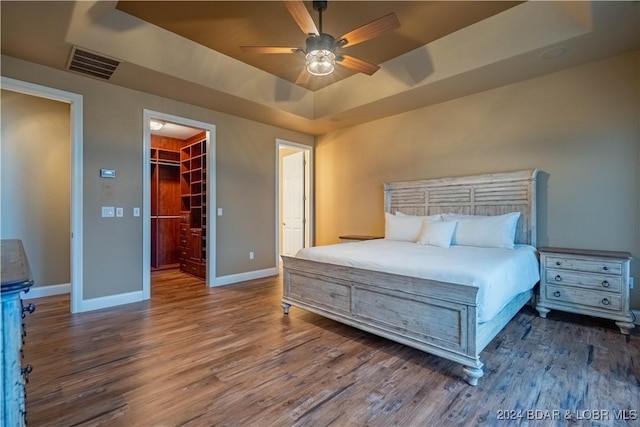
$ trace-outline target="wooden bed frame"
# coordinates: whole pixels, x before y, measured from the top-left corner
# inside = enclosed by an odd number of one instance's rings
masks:
[[[283,309],[286,315],[292,305],[392,340],[462,364],[467,382],[474,386],[483,374],[483,365],[478,355],[532,296],[532,290],[518,295],[490,321],[478,324],[476,309],[477,287],[442,282],[282,256],[284,272]],[[517,211],[521,212],[515,242],[536,246],[536,170],[521,171],[473,176],[385,183],[385,211],[391,213],[399,212],[412,215],[431,215],[441,213],[455,213],[485,215],[497,215]]]

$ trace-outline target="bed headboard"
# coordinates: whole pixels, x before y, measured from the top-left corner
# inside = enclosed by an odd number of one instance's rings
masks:
[[[385,211],[394,214],[398,212],[410,215],[432,215],[440,213],[453,213],[483,215],[498,215],[517,211],[521,213],[516,232],[515,243],[536,245],[536,187],[537,169],[521,171],[468,176],[385,183]]]

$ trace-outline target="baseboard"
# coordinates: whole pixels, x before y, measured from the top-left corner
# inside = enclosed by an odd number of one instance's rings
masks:
[[[214,287],[226,285],[245,281],[278,275],[278,268],[270,268],[266,269],[253,271],[231,275],[225,276],[217,277],[212,281],[210,281],[209,286]]]
[[[83,312],[96,310],[126,304],[142,301],[143,299],[143,291],[136,291],[127,293],[95,298],[82,301],[80,311]]]
[[[56,295],[65,294],[70,293],[71,286],[69,282],[65,284],[59,284],[55,285],[41,286],[31,287],[27,293],[23,295],[23,299],[33,299]]]

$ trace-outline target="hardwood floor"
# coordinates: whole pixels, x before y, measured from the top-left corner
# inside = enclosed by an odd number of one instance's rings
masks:
[[[208,289],[199,279],[174,271],[154,273],[151,301],[76,315],[69,314],[69,296],[57,296],[38,299],[36,312],[26,318],[28,332],[24,361],[35,365],[26,389],[29,426],[431,426],[512,425],[631,426],[640,424],[640,336],[636,328],[630,340],[621,335],[614,323],[552,311],[547,319],[538,318],[534,310],[526,306],[489,345],[482,354],[486,372],[476,388],[461,380],[461,366],[292,307],[288,317],[280,309],[281,279],[277,277]]]

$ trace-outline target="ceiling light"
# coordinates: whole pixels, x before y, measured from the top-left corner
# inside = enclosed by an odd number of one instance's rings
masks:
[[[330,74],[334,71],[336,58],[335,51],[335,39],[329,35],[323,33],[319,35],[312,35],[307,38],[306,45],[307,48],[305,56],[306,60],[306,69],[311,75],[322,76]]]
[[[165,123],[160,121],[154,120],[150,120],[150,121],[149,125],[151,130],[159,130],[163,128],[165,124]]]
[[[314,50],[306,54],[306,68],[309,73],[318,76],[322,76],[330,74],[335,70],[335,54],[328,50]]]

